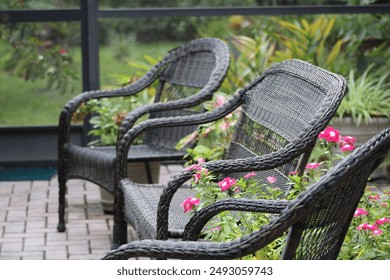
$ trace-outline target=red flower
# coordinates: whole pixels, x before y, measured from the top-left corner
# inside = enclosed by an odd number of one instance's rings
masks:
[[[390,223],[390,219],[386,217],[383,218],[379,219],[375,222],[375,223],[379,225],[381,225],[385,223]]]
[[[342,141],[348,144],[353,145],[355,144],[356,140],[356,138],[352,136],[344,136],[343,138],[342,136]]]
[[[334,128],[329,126],[323,131],[319,134],[318,138],[323,139],[324,139],[328,142],[333,142],[338,143],[340,140],[340,134],[338,130],[334,129]]]
[[[256,173],[255,172],[251,172],[245,175],[244,176],[245,179],[249,179],[248,178],[256,176]]]
[[[65,49],[61,49],[60,48],[59,53],[63,55],[67,54],[67,51]]]
[[[355,146],[351,144],[344,144],[342,145],[341,146],[340,150],[344,152],[349,151],[353,151],[355,148]]]
[[[354,217],[358,217],[362,215],[368,215],[369,213],[365,210],[361,208],[357,208],[354,214]]]
[[[223,191],[227,190],[236,183],[236,180],[229,177],[227,177],[222,180],[223,181],[218,182],[218,184],[221,189],[221,191]]]
[[[184,213],[185,213],[193,209],[194,206],[199,205],[200,201],[198,198],[189,197],[181,203],[181,205],[184,209]]]
[[[266,178],[269,183],[274,183],[278,180],[273,176],[270,176]]]
[[[320,163],[310,163],[306,165],[306,169],[318,169],[316,168],[320,167]]]

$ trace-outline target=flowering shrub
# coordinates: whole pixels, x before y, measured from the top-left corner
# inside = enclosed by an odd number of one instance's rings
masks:
[[[216,201],[231,198],[238,198],[249,197],[253,199],[293,199],[310,185],[315,182],[329,170],[333,167],[334,161],[344,157],[353,150],[356,139],[351,136],[341,136],[338,130],[328,126],[318,137],[317,146],[322,152],[320,156],[321,161],[308,163],[304,175],[299,177],[294,171],[288,176],[291,182],[287,193],[276,186],[277,178],[271,175],[262,180],[257,178],[255,172],[251,172],[238,179],[226,177],[219,180],[210,172],[202,166],[204,158],[198,158],[198,163],[186,168],[194,171],[192,186],[196,193],[194,197],[187,198],[182,204],[185,213],[192,214]],[[339,256],[342,259],[379,259],[390,258],[390,191],[386,192],[381,196],[369,189],[365,194],[357,209]],[[226,211],[219,214],[207,224],[203,232],[205,239],[216,241],[229,241],[258,229],[264,224],[269,223],[271,216],[265,213],[239,212],[232,212]],[[250,259],[279,259],[286,238],[286,234],[259,251],[255,255],[246,257]]]

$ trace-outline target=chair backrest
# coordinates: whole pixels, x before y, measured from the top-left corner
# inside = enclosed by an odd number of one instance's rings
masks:
[[[390,148],[390,128],[387,128],[351,154],[326,175],[302,194],[286,209],[281,214],[280,218],[288,223],[292,225],[288,237],[286,246],[283,255],[283,259],[336,259],[338,255],[354,213],[363,194],[370,174],[384,159],[388,153]]]
[[[277,151],[294,141],[298,141],[307,132],[313,130],[317,133],[312,134],[313,146],[318,134],[327,124],[335,113],[344,96],[346,85],[344,78],[303,61],[297,60],[289,60],[277,64],[267,70],[258,79],[242,90],[244,100],[240,117],[234,135],[227,152],[227,159],[232,159],[259,156]],[[279,168],[284,175],[296,170],[298,163],[299,157]],[[311,149],[302,151],[310,154]],[[305,161],[300,164],[305,165]]]
[[[178,100],[195,96],[200,103],[211,99],[214,93],[222,83],[228,71],[230,60],[230,54],[229,49],[225,43],[220,40],[212,38],[204,38],[192,41],[179,48],[172,50],[163,61],[159,75],[159,82],[155,102],[164,102]],[[161,129],[156,129],[145,134],[144,139],[144,143],[173,149],[179,140],[196,129],[196,126],[192,127],[188,127]],[[149,118],[157,118],[175,116],[191,115],[203,112],[203,106],[196,106],[188,109],[155,112],[150,114]]]

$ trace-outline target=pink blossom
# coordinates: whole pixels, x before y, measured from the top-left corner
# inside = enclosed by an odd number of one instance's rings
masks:
[[[256,173],[255,172],[251,172],[245,175],[244,176],[245,179],[249,179],[248,178],[256,176]]]
[[[338,143],[340,140],[340,134],[338,130],[334,129],[335,128],[328,126],[324,131],[320,132],[318,138],[320,138],[324,139],[328,142],[333,142]]]
[[[216,226],[218,227],[215,227],[209,230],[214,231],[219,231],[223,228],[220,226]]]
[[[378,229],[378,226],[376,225],[372,225],[368,224],[367,226],[367,230],[373,231]]]
[[[364,223],[360,225],[355,229],[360,230],[368,230],[373,231],[378,229],[378,226],[376,225],[371,225],[365,222],[366,223]]]
[[[379,200],[380,198],[380,196],[378,195],[371,195],[370,194],[369,199],[375,200]]]
[[[318,169],[316,168],[320,167],[320,163],[310,163],[306,165],[306,169]]]
[[[390,191],[385,191],[384,194],[390,194]]]
[[[389,205],[386,203],[382,203],[381,206],[386,207]]]
[[[266,178],[269,183],[274,183],[278,180],[273,176],[270,176]]]
[[[289,172],[289,175],[297,175],[299,173],[295,171],[291,171],[293,172]]]
[[[340,149],[342,149],[340,150],[344,152],[349,151],[353,151],[355,148],[355,146],[351,144],[343,144]]]
[[[67,51],[66,50],[62,48],[62,49],[59,50],[59,53],[63,55],[67,53]]]
[[[181,207],[185,208],[184,209],[184,213],[185,213],[193,209],[193,207],[200,204],[200,200],[197,198],[189,197],[182,202],[184,203],[181,203]]]
[[[361,224],[356,228],[358,231],[363,230],[367,230],[368,223],[367,222],[363,222],[365,223]]]
[[[201,179],[201,174],[200,173],[196,173],[195,175],[194,173],[194,179],[196,184],[198,184],[200,179]]]
[[[390,219],[386,217],[384,217],[382,218],[377,220],[375,223],[379,225],[383,225],[385,223],[390,223]]]
[[[201,168],[199,164],[195,164],[193,165],[192,165],[185,169],[185,171],[189,171],[194,170],[198,171],[202,170],[202,166]]]
[[[352,136],[344,136],[343,138],[342,136],[342,141],[348,144],[353,145],[355,144],[356,140],[356,138]]]
[[[354,217],[358,217],[364,215],[368,215],[369,213],[365,210],[361,208],[357,208],[354,214]]]
[[[218,184],[221,189],[221,191],[223,191],[227,190],[236,183],[236,180],[229,177],[227,177],[222,180],[223,181],[218,182]]]
[[[202,158],[198,158],[197,162],[198,160],[198,163],[203,163],[206,161]]]
[[[376,229],[372,231],[372,235],[376,235],[374,236],[378,235],[383,234],[383,231],[380,229]]]
[[[216,101],[215,105],[217,105],[214,107],[218,107],[223,105],[226,101],[225,97],[221,95],[217,95],[216,97]]]

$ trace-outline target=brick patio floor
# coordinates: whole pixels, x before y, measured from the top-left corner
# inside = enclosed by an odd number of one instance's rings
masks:
[[[81,259],[85,260],[102,258],[109,250],[112,240],[112,232],[113,220],[111,215],[104,214],[100,199],[99,188],[94,184],[81,180],[73,180],[67,181],[71,190],[67,196],[68,209],[67,214],[67,232],[59,233],[56,229],[58,221],[58,188],[57,177],[49,181],[32,181],[0,182],[0,260],[50,260]],[[160,182],[167,182],[171,176],[183,169],[181,165],[161,165]],[[129,228],[129,240],[137,239],[134,229]]]

